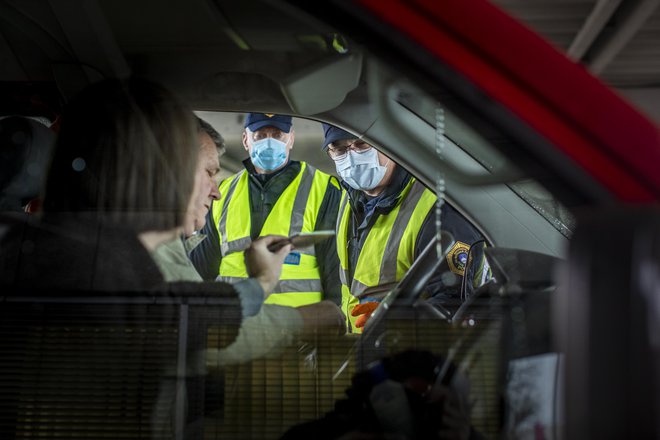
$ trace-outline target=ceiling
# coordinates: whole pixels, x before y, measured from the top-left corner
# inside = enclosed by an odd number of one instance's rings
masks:
[[[581,63],[593,73],[625,95],[656,122],[660,122],[660,6],[660,0],[491,0],[496,4],[535,30],[554,44],[571,58]]]

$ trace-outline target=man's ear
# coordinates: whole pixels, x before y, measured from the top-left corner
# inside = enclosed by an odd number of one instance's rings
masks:
[[[295,137],[295,132],[293,128],[291,128],[290,134],[289,145],[288,149],[290,150],[293,148]]]
[[[247,129],[245,129],[242,134],[242,143],[244,147],[245,150],[249,152],[248,139]]]

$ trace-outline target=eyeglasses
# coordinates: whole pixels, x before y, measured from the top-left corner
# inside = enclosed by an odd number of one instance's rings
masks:
[[[357,153],[364,153],[372,149],[373,147],[365,142],[359,139],[341,141],[329,144],[327,149],[327,153],[331,159],[338,161],[343,159],[347,157],[349,150],[353,150]]]

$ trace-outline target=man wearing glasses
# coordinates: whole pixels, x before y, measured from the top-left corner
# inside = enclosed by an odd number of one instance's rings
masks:
[[[434,208],[437,197],[405,170],[385,155],[350,133],[328,124],[323,124],[324,134],[323,148],[334,162],[344,190],[337,223],[337,247],[340,263],[340,278],[342,282],[342,311],[346,316],[349,331],[359,332],[379,302],[366,298],[358,299],[365,290],[371,287],[398,282],[415,260],[436,235]],[[432,297],[431,302],[443,303],[458,296],[470,245],[482,239],[481,234],[451,206],[444,204],[442,214],[442,228],[454,236],[456,243],[448,253],[447,260],[450,271],[434,275],[426,288]]]

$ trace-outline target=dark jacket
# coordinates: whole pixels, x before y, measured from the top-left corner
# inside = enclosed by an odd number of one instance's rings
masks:
[[[349,272],[348,284],[352,283],[354,270],[368,234],[379,216],[388,214],[394,209],[401,194],[412,177],[404,168],[397,166],[394,171],[391,182],[378,197],[369,197],[363,192],[350,187],[343,181],[342,186],[348,191],[351,210],[351,216],[348,227],[349,233],[348,242]],[[459,212],[445,202],[442,207],[441,220],[441,229],[450,232],[456,241],[464,243],[468,246],[484,238]],[[437,300],[453,299],[458,297],[462,278],[461,274],[456,273],[452,276],[438,272],[431,279],[427,287],[429,294]],[[436,235],[435,220],[435,210],[431,210],[422,225],[416,240],[414,257],[417,258],[429,243],[433,241]]]
[[[188,389],[188,395],[197,396],[204,383],[213,391],[213,398],[204,400],[203,411],[221,411],[224,404],[222,381],[209,385],[209,377],[205,377],[205,350],[210,328],[217,334],[208,348],[219,349],[232,343],[238,334],[242,308],[245,317],[248,295],[239,286],[222,283],[166,283],[147,250],[131,230],[77,220],[34,222],[32,218],[6,220],[0,217],[0,290],[3,300],[0,310],[0,336],[4,345],[0,350],[0,369],[15,378],[15,386],[3,386],[3,422],[0,426],[0,438],[11,438],[31,423],[25,422],[27,410],[46,432],[60,432],[65,437],[74,437],[83,429],[91,439],[108,426],[103,419],[108,416],[96,410],[100,402],[111,408],[130,408],[137,416],[122,418],[121,425],[128,432],[141,432],[150,438],[173,438],[179,389]],[[195,438],[202,415],[201,403],[187,408],[185,431],[187,438]],[[257,313],[263,300],[263,291],[253,279],[259,290]],[[99,427],[97,431],[87,431],[91,425]],[[51,417],[56,407],[59,419]]]
[[[300,172],[301,166],[299,161],[291,161],[281,170],[272,174],[257,174],[249,158],[242,162],[249,173],[249,185],[251,225],[251,236],[253,240],[258,237],[265,222],[273,207],[282,193]],[[211,209],[206,218],[206,224],[201,232],[209,236],[191,252],[191,258],[197,270],[205,280],[213,280],[217,277],[221,259],[220,243],[217,226],[213,221]],[[324,299],[331,300],[337,304],[341,304],[341,284],[339,278],[339,264],[336,248],[336,240],[330,239],[321,244],[315,245],[315,251],[321,274],[321,280],[324,291]],[[315,230],[334,230],[341,197],[341,191],[333,186],[329,185],[321,205]]]

